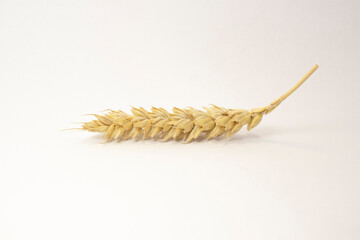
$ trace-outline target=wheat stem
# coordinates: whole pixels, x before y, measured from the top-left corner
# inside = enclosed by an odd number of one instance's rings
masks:
[[[275,100],[268,106],[266,108],[265,114],[267,114],[274,110],[277,106],[289,96],[303,84],[318,68],[319,67],[316,63],[300,80],[296,85],[295,85],[288,91],[280,97]]]
[[[315,72],[318,68],[319,67],[316,63],[303,78],[294,86],[287,92],[280,97],[282,100],[282,101],[286,99],[289,96],[298,88]]]

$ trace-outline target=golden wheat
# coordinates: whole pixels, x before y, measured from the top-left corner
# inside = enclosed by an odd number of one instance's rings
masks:
[[[159,138],[164,140],[173,139],[177,140],[182,139],[187,142],[197,138],[203,134],[208,139],[221,136],[230,137],[239,131],[243,126],[247,125],[247,129],[250,130],[257,126],[265,115],[272,111],[284,100],[292,93],[319,67],[315,65],[296,85],[283,95],[265,107],[255,108],[249,111],[241,109],[228,109],[214,105],[208,107],[204,107],[204,111],[192,108],[181,109],[174,107],[171,113],[162,108],[151,107],[151,111],[146,111],[143,107],[137,108],[133,107],[131,110],[132,114],[128,114],[120,110],[110,110],[103,115],[93,114],[97,119],[83,124],[82,129],[93,132],[103,132],[106,141],[121,139],[136,138],[140,136],[144,139],[149,138]]]

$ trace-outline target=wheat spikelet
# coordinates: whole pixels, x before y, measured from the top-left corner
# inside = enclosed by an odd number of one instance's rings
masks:
[[[151,107],[151,111],[146,111],[143,107],[137,108],[133,107],[131,110],[132,114],[128,114],[120,110],[108,110],[108,112],[102,115],[94,114],[96,120],[91,121],[83,124],[82,129],[93,132],[100,132],[104,133],[104,137],[107,141],[142,137],[143,139],[150,138],[160,138],[164,140],[173,139],[177,140],[181,139],[187,142],[197,138],[201,135],[205,135],[207,139],[223,136],[228,138],[238,132],[242,127],[246,125],[249,131],[259,124],[264,116],[272,111],[284,100],[292,93],[319,67],[315,65],[295,86],[286,93],[266,107],[255,108],[250,110],[236,109],[228,109],[214,105],[207,107],[202,110],[191,108],[182,109],[174,107],[171,113],[162,108]]]

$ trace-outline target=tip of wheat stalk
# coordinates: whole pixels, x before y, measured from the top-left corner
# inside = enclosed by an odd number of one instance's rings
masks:
[[[161,139],[165,141],[172,139],[177,140],[182,140],[187,143],[202,136],[208,139],[224,136],[228,138],[240,131],[243,126],[247,126],[247,131],[257,127],[265,115],[273,111],[283,101],[297,89],[318,67],[317,63],[296,85],[287,92],[267,106],[251,109],[250,111],[242,109],[229,109],[215,105],[208,107],[204,107],[204,110],[200,110],[189,107],[182,109],[174,107],[172,113],[162,108],[153,107],[148,111],[141,107],[131,107],[131,115],[120,110],[106,109],[102,115],[96,114],[87,114],[95,117],[95,120],[88,122],[82,123],[82,128],[66,129],[69,130],[84,130],[92,132],[99,132],[104,134],[105,143],[112,140],[125,140],[130,138],[135,139],[141,138],[144,139],[150,138]]]

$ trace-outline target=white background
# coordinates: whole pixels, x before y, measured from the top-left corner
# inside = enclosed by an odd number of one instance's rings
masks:
[[[233,1],[183,1],[81,1],[77,0],[49,1],[0,0],[0,240],[21,239],[165,239],[308,239],[360,239],[360,154],[359,147],[360,33],[360,4],[359,0]],[[195,141],[189,145],[171,141],[165,143],[151,140],[101,144],[101,135],[84,132],[64,132],[60,129],[80,126],[70,123],[91,120],[85,113],[95,113],[108,108],[130,110],[130,106],[149,108],[153,105],[166,108],[191,106],[199,108],[213,103],[228,108],[252,108],[266,105],[292,87],[316,62],[320,67],[308,81],[250,132],[243,130],[229,140]]]

